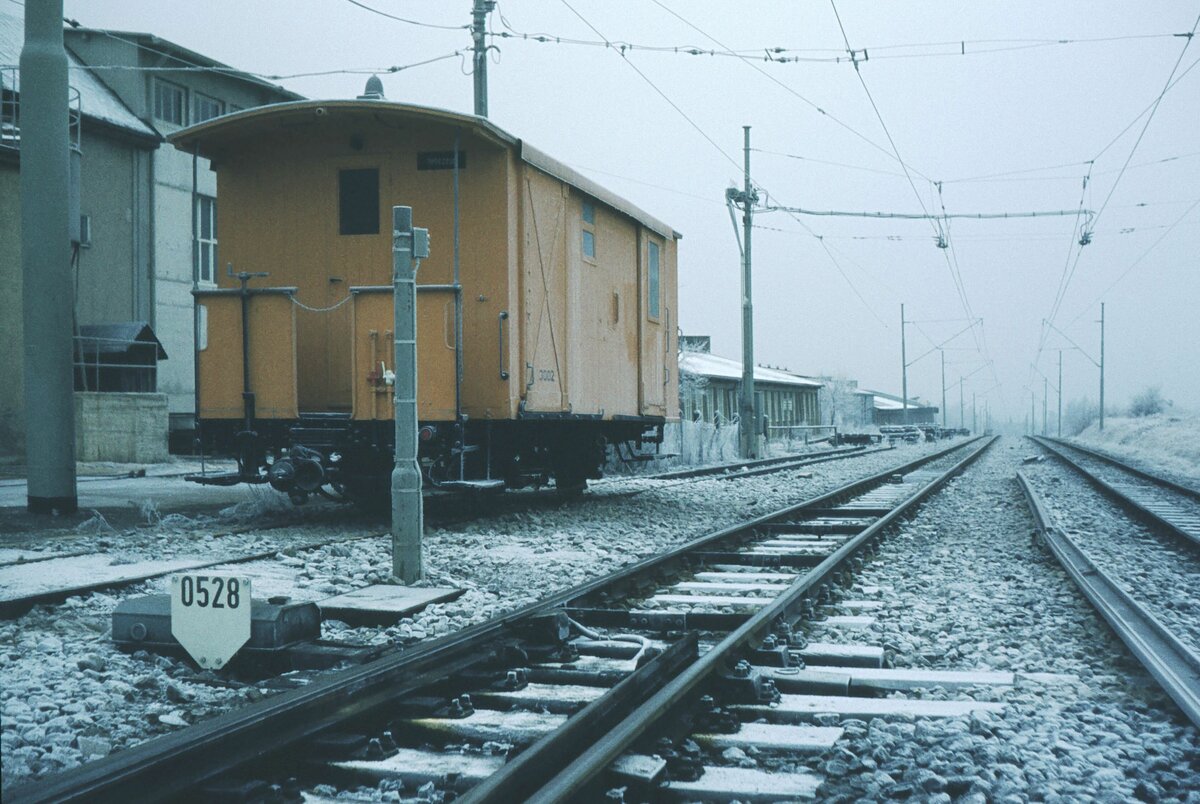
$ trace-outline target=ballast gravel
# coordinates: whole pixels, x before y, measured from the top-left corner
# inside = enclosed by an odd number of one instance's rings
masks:
[[[781,473],[731,480],[707,479],[689,483],[628,478],[601,484],[577,501],[522,507],[506,503],[502,513],[442,527],[428,525],[424,541],[425,585],[461,587],[465,594],[451,602],[433,605],[389,628],[351,628],[335,620],[323,623],[323,638],[366,644],[407,646],[472,625],[735,522],[785,507],[948,445],[913,445]],[[0,694],[2,777],[5,788],[64,770],[257,700],[288,684],[302,684],[311,675],[299,674],[267,682],[240,683],[197,671],[184,661],[142,652],[127,654],[114,648],[110,639],[111,613],[121,599],[165,591],[165,580],[159,579],[114,590],[75,597],[55,606],[40,606],[16,620],[0,622]],[[274,562],[295,572],[295,595],[314,600],[387,580],[391,571],[389,538],[375,535],[388,526],[348,509],[317,508],[283,514],[294,523],[268,529],[275,502],[266,496],[261,502],[224,515],[247,524],[232,529],[226,521],[182,515],[155,517],[153,501],[146,501],[147,527],[121,532],[108,527],[101,516],[56,542],[43,540],[38,546],[51,550],[111,553],[115,562],[198,554],[219,558],[276,549]],[[313,549],[303,546],[323,539],[335,541]]]
[[[890,800],[969,803],[1179,801],[1200,802],[1200,736],[1094,611],[1048,551],[1031,540],[1033,523],[1014,477],[1029,446],[1003,438],[972,467],[930,499],[910,521],[896,527],[856,578],[856,586],[879,586],[883,603],[874,632],[856,633],[852,641],[885,645],[894,652],[896,665],[947,670],[1009,671],[1019,674],[1013,687],[932,688],[893,696],[943,700],[986,700],[1006,703],[1004,712],[943,719],[841,719],[823,715],[823,722],[843,726],[847,735],[832,751],[810,760],[750,759],[750,763],[790,770],[808,769],[826,776],[817,799],[835,802]],[[1036,681],[1020,674],[1059,674]],[[816,627],[809,638],[831,635]]]
[[[1095,564],[1136,600],[1143,605],[1188,647],[1200,654],[1200,550],[1197,546],[1151,530],[1089,484],[1073,469],[1053,458],[1027,468],[1026,473],[1039,496],[1044,499],[1056,526],[1066,532]]]

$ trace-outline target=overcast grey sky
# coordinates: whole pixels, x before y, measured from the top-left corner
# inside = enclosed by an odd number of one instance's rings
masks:
[[[1081,248],[1078,216],[948,222],[949,250],[935,247],[938,224],[920,220],[793,216],[780,211],[758,214],[754,236],[756,352],[759,361],[806,373],[839,372],[875,389],[900,392],[900,302],[907,304],[910,360],[964,328],[968,309],[984,323],[946,345],[950,409],[957,415],[958,376],[975,372],[964,384],[968,418],[972,392],[990,400],[993,414],[1022,418],[1035,385],[1040,416],[1043,381],[1030,364],[1055,379],[1058,349],[1072,344],[1056,333],[1041,337],[1065,273],[1071,275],[1053,321],[1076,343],[1097,359],[1099,301],[1107,302],[1108,399],[1123,406],[1135,392],[1155,383],[1179,406],[1195,409],[1200,389],[1200,272],[1196,271],[1200,192],[1200,45],[1184,37],[1200,16],[1199,3],[889,2],[813,2],[709,2],[705,0],[501,0],[491,29],[582,40],[744,52],[747,58],[667,52],[492,37],[497,50],[489,67],[491,119],[681,230],[679,320],[685,333],[712,335],[715,353],[740,355],[739,257],[723,194],[740,177],[742,125],[753,126],[752,175],[774,204],[823,210],[955,214],[1072,210],[1100,210],[1091,244]],[[271,76],[408,65],[470,48],[469,32],[404,24],[340,0],[172,3],[155,0],[66,0],[66,14],[86,26],[149,32],[240,68]],[[382,76],[387,98],[471,112],[470,58],[454,57]],[[379,10],[425,23],[467,25],[471,1],[362,0]],[[278,82],[311,97],[350,98],[360,92],[367,75],[336,73]],[[1065,399],[1097,395],[1098,372],[1086,356],[1071,350],[1064,355]],[[935,351],[910,367],[910,392],[940,403],[940,365]],[[1173,72],[1179,84],[1166,93],[1142,136],[1146,114]],[[803,61],[767,63],[766,49],[780,48]],[[862,59],[857,76],[844,40]]]

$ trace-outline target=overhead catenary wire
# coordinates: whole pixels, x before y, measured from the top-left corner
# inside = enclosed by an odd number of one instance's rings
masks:
[[[632,69],[699,134],[736,168],[740,170],[741,166],[736,159],[729,154],[706,132],[643,72],[626,57],[624,53],[620,53],[623,62]],[[603,39],[603,34],[566,0],[559,0],[565,6],[591,30]]]
[[[721,155],[738,169],[743,167],[728,153],[642,71],[621,53],[622,59],[628,65],[666,102]],[[821,236],[814,232],[797,218],[798,223],[809,231],[810,235],[818,240],[829,259],[857,297],[878,321],[886,328],[887,325],[860,293],[826,244],[822,243]],[[600,31],[566,0],[559,0],[590,29],[599,36],[604,37]]]
[[[1160,92],[1144,111],[1140,114],[1102,149],[1095,159],[1099,158],[1135,124],[1138,119],[1145,115],[1145,121],[1123,164],[1098,211],[1090,222],[1093,226],[1098,222],[1108,205],[1126,172],[1152,121],[1165,95],[1200,62],[1200,58],[1195,61],[1177,78],[1179,68],[1200,24],[1200,14],[1198,14],[1189,32],[1184,35],[1184,43]],[[1076,274],[1082,253],[1081,248],[1066,274],[1052,305],[1051,312],[1046,320],[1052,326],[1056,320],[1071,282]],[[1045,327],[1033,362],[1036,365],[1043,351],[1047,335]],[[1169,229],[1154,245],[1161,241],[1171,230]]]
[[[219,64],[203,64],[190,60],[178,53],[168,51],[109,30],[87,28],[87,30],[146,52],[179,63],[172,65],[69,65],[69,69],[84,71],[102,71],[148,73],[162,73],[181,72],[221,74],[235,76],[246,76],[264,81],[277,81],[333,75],[392,74],[458,57],[468,51],[460,50],[407,64],[376,67],[337,68],[288,74],[266,74]],[[63,19],[72,28],[86,28],[81,23],[73,19]],[[19,65],[0,65],[15,67]]]
[[[692,43],[662,44],[648,44],[628,40],[586,39],[545,31],[522,31],[515,28],[504,15],[500,13],[502,31],[489,31],[488,36],[498,39],[518,40],[542,44],[605,48],[672,55],[745,58],[776,64],[815,63],[845,64],[853,62],[840,48],[798,48],[775,45],[766,45],[737,49],[720,46],[716,48],[703,47]],[[1163,32],[1102,37],[1066,37],[1039,39],[965,39],[866,46],[862,51],[871,53],[872,60],[955,57],[982,55],[1029,49],[1172,38],[1174,33]],[[927,52],[893,53],[888,51],[926,49]]]
[[[357,0],[345,0],[347,3],[393,21],[415,26],[433,29],[458,31],[470,29],[470,24],[451,25],[432,23],[398,16],[371,6]]]
[[[220,66],[148,66],[126,65],[96,65],[92,64],[68,65],[68,69],[83,72],[120,72],[165,73],[196,72],[224,74],[238,76],[248,76],[266,81],[276,81],[334,75],[367,75],[392,74],[458,57],[464,54],[468,50],[460,50],[405,65],[369,67],[335,68],[327,70],[287,74],[265,74],[237,68]],[[0,68],[6,68],[14,65],[0,64]]]
[[[751,59],[742,56],[741,61],[812,109],[830,120],[873,148],[900,162],[898,154],[891,152],[839,118],[833,115],[816,103],[766,71]],[[652,0],[653,3],[681,22],[712,41],[720,47],[728,49],[723,43],[666,5],[660,0]]]
[[[763,212],[781,211],[808,216],[917,220],[973,219],[978,220],[1011,219],[1074,216],[1078,214],[1078,209],[977,213],[944,213],[940,214],[925,212],[917,213],[870,211],[817,210],[777,205],[768,205],[763,208]],[[1084,214],[1089,214],[1090,210],[1083,210]]]
[[[836,0],[830,0],[832,9],[848,53],[854,62],[855,74],[882,128],[896,158],[923,212],[928,216],[928,210],[912,178],[910,167],[901,156],[898,147],[868,86],[860,68],[860,63],[855,57],[856,52],[851,45],[844,25],[836,6]],[[952,262],[950,256],[943,254],[964,311],[968,318],[975,319],[956,260]],[[941,226],[933,219],[929,221],[940,246],[945,236]],[[976,341],[986,358],[986,347],[980,336],[976,334]]]
[[[1200,198],[1197,198],[1174,222],[1167,226],[1165,231],[1120,274],[1077,315],[1069,322],[1067,326],[1073,325],[1099,302],[1115,287],[1122,281],[1155,249],[1161,244],[1181,222],[1200,206]]]

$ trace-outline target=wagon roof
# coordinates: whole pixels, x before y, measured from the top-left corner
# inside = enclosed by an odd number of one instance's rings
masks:
[[[432,107],[372,99],[368,100],[313,100],[288,102],[255,107],[209,120],[171,134],[166,138],[178,149],[210,158],[225,144],[271,130],[282,123],[314,115],[322,108],[328,113],[346,112],[422,120],[426,122],[459,126],[500,146],[514,150],[522,161],[556,178],[637,221],[652,231],[670,239],[682,237],[673,228],[573,169],[497,126],[486,118]]]

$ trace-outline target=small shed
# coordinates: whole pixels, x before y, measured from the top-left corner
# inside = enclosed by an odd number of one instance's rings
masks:
[[[921,424],[934,422],[939,411],[938,407],[929,405],[916,398],[909,398],[906,407],[903,397],[876,391],[865,390],[858,392],[869,400],[872,408],[872,422],[877,425]]]
[[[157,361],[169,359],[162,345],[146,321],[124,322],[82,325],[75,340],[75,391],[91,392],[154,393],[157,389]]]

